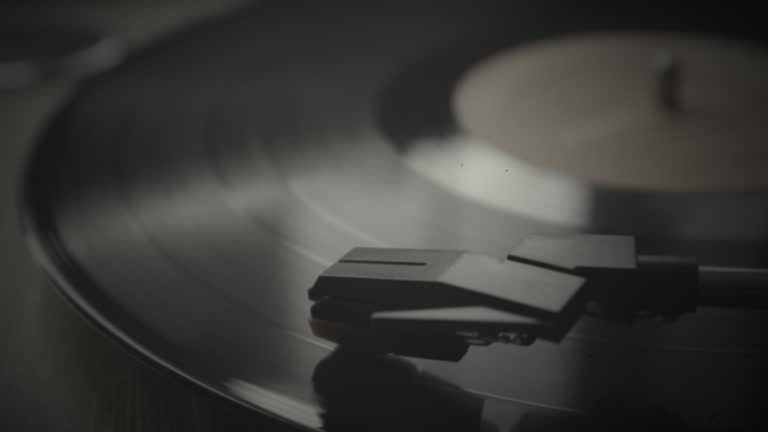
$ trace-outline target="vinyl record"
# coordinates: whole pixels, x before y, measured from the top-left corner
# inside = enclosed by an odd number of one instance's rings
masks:
[[[519,149],[497,122],[484,126],[482,112],[499,113],[482,86],[503,70],[492,65],[565,43],[593,52],[588,38],[598,38],[597,52],[616,56],[608,69],[624,64],[620,53],[653,51],[658,44],[681,47],[659,73],[650,59],[648,86],[667,123],[712,102],[687,95],[687,81],[696,88],[697,63],[709,64],[708,53],[730,52],[737,67],[721,72],[740,84],[768,61],[750,17],[667,9],[558,7],[541,2],[519,5],[465,2],[439,5],[355,7],[262,7],[201,26],[159,44],[87,84],[52,123],[29,161],[22,206],[27,235],[37,257],[67,297],[107,332],[156,363],[216,393],[306,429],[372,428],[371,422],[400,429],[530,429],[593,424],[724,427],[753,425],[762,419],[764,343],[759,339],[764,313],[703,308],[673,324],[651,321],[620,327],[584,318],[562,343],[473,348],[461,362],[358,357],[310,335],[307,290],[321,271],[354,246],[464,249],[503,256],[527,235],[591,231],[637,235],[643,252],[686,254],[712,265],[765,265],[768,238],[765,173],[751,165],[766,147],[758,144],[764,122],[746,119],[745,143],[730,160],[716,143],[702,143],[698,163],[706,172],[689,170],[679,154],[670,154],[668,166],[645,161],[659,176],[637,169],[592,176],[591,160],[558,159],[558,148]],[[757,107],[766,87],[733,92],[738,113]],[[606,154],[605,167],[622,158],[585,143],[587,155]],[[535,104],[525,106],[560,120],[580,111],[538,111]],[[678,110],[674,78],[677,68],[684,74]],[[669,135],[688,139],[689,127],[670,126]],[[497,102],[513,112],[527,112],[508,103]],[[547,140],[532,128],[524,136]]]
[[[125,49],[119,41],[93,30],[74,26],[44,25],[34,22],[17,22],[11,25],[4,23],[0,39],[0,91],[19,90],[44,81],[58,78],[78,79],[100,73],[118,63],[123,56]]]

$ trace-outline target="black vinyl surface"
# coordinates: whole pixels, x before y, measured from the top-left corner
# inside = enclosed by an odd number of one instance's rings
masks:
[[[473,349],[460,363],[357,358],[309,334],[307,289],[323,269],[354,246],[464,249],[503,256],[528,234],[562,233],[573,230],[481,205],[431,182],[402,162],[408,136],[401,120],[386,117],[391,110],[387,93],[393,79],[407,66],[447,47],[492,49],[564,32],[630,26],[638,28],[691,25],[696,29],[713,29],[724,21],[726,34],[744,28],[745,22],[643,11],[530,8],[516,10],[513,6],[447,4],[440,7],[261,8],[196,28],[139,54],[115,70],[88,83],[52,123],[29,162],[23,204],[25,228],[36,255],[68,298],[84,313],[120,340],[154,361],[219,394],[301,427],[336,429],[379,426],[398,428],[533,430],[616,422],[624,426],[719,427],[752,426],[763,421],[765,345],[760,336],[766,317],[759,312],[704,309],[671,325],[653,321],[626,328],[584,319],[560,345],[538,343],[531,347],[497,346]],[[715,244],[650,231],[647,235],[649,248],[699,254],[709,263],[765,265],[766,236]],[[418,133],[444,134],[440,117],[437,129]]]

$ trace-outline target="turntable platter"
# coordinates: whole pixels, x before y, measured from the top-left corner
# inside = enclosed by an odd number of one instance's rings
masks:
[[[306,428],[326,426],[329,405],[313,384],[313,374],[334,347],[309,335],[307,289],[320,272],[353,246],[379,246],[466,249],[504,256],[525,235],[566,232],[598,226],[632,231],[636,222],[592,220],[585,226],[544,218],[472,196],[454,185],[441,183],[415,162],[425,138],[435,146],[467,136],[451,113],[450,90],[469,67],[498,50],[581,29],[673,27],[679,31],[717,24],[666,14],[663,21],[630,11],[612,14],[575,13],[557,18],[533,7],[447,5],[438,13],[426,6],[404,9],[394,6],[358,9],[265,7],[205,25],[158,45],[107,74],[91,81],[55,120],[29,161],[23,211],[30,243],[42,263],[71,301],[110,333],[159,364],[219,394]],[[559,346],[540,342],[524,350],[500,345],[471,351],[461,363],[417,361],[420,368],[483,400],[483,419],[504,431],[531,413],[546,415],[583,412],[609,397],[634,406],[663,407],[685,422],[697,425],[746,425],[760,419],[764,392],[759,371],[764,348],[759,331],[766,318],[760,313],[704,310],[671,326],[651,321],[632,327],[615,327],[585,319]],[[677,222],[661,226],[645,225],[640,247],[692,255],[711,263],[765,264],[768,231],[755,224],[711,241],[706,230],[676,236]],[[765,195],[750,192],[741,204],[764,210]],[[424,61],[440,74],[421,74]],[[644,194],[612,202],[647,200]],[[696,195],[687,202],[712,199]]]

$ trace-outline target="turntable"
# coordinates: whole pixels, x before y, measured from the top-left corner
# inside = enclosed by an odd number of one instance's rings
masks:
[[[313,335],[307,322],[312,304],[306,293],[320,275],[353,248],[458,250],[504,258],[531,235],[559,237],[588,233],[635,238],[636,254],[686,256],[709,268],[765,268],[768,249],[767,139],[768,55],[756,21],[744,11],[605,6],[448,2],[437,5],[318,6],[264,5],[195,28],[134,55],[116,69],[90,80],[53,120],[28,160],[21,200],[23,226],[34,255],[67,298],[102,329],[155,364],[221,396],[302,429],[539,430],[586,427],[721,428],[752,427],[763,422],[764,311],[701,306],[670,324],[654,318],[625,325],[584,317],[557,336],[526,347],[495,345],[471,350],[459,361],[363,355]]]

